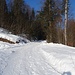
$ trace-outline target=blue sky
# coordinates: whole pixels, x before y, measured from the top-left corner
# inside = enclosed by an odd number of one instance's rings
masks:
[[[41,4],[42,6],[41,1],[43,0],[26,0],[24,1],[37,11],[38,10],[40,10]]]
[[[28,4],[37,11],[38,10],[40,10],[41,5],[42,7],[42,2],[40,2],[44,0],[25,0],[27,4]],[[73,13],[74,18],[75,16],[75,0],[70,0],[70,5],[71,9],[70,7],[71,13]]]
[[[71,12],[73,13],[74,19],[75,17],[75,0],[70,0],[70,2]]]

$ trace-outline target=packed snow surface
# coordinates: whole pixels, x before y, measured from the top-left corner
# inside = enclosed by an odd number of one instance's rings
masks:
[[[42,42],[32,42],[21,45],[19,43],[19,45],[17,44],[13,45],[6,43],[0,42],[0,75],[75,75],[75,48],[66,46],[59,44],[55,44],[51,43],[49,44],[44,41]]]

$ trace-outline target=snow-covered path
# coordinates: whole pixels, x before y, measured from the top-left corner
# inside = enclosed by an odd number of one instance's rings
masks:
[[[34,43],[36,44],[29,43],[31,44],[23,46],[16,48],[10,49],[11,51],[10,55],[7,57],[9,57],[7,61],[6,60],[7,66],[5,64],[6,67],[3,69],[2,74],[3,75],[51,75],[49,74],[53,75],[55,74],[51,74],[53,73],[49,71],[52,69],[49,65],[45,60],[43,56],[39,47],[41,45],[38,43]]]
[[[7,49],[3,50],[0,51],[0,75],[75,75],[75,48],[68,47],[63,45],[53,44],[47,44],[43,42],[39,43],[41,42],[35,42],[31,43],[28,43],[22,46],[22,45],[20,46]]]

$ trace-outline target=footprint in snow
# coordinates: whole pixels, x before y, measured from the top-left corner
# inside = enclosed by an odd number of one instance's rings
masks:
[[[12,53],[15,53],[15,51],[12,51]]]
[[[63,72],[63,74],[61,75],[72,75],[71,72]]]

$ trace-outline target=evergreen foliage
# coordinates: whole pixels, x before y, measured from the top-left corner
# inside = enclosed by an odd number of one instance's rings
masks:
[[[40,13],[40,17],[43,22],[44,26],[45,24],[46,30],[46,35],[47,41],[48,43],[53,42],[57,42],[57,37],[56,39],[57,34],[56,25],[57,17],[61,15],[60,14],[58,10],[60,10],[58,6],[57,5],[55,0],[46,0],[42,9]]]

